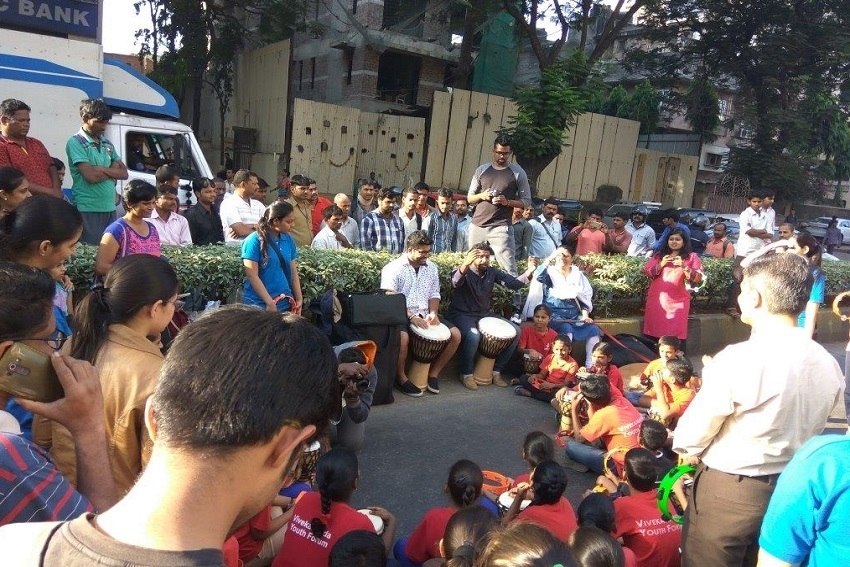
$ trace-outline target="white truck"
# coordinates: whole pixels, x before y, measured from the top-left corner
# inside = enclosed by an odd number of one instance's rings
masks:
[[[180,200],[185,206],[194,198],[188,186],[195,177],[212,178],[212,172],[190,127],[174,120],[180,116],[176,100],[164,89],[128,65],[116,59],[104,58],[102,46],[98,43],[0,28],[0,99],[13,98],[22,100],[32,108],[30,136],[40,139],[51,154],[67,164],[65,143],[81,126],[79,111],[80,101],[89,98],[103,98],[115,112],[105,135],[115,146],[129,170],[130,179],[140,178],[155,184],[154,173],[158,166],[167,163],[173,164],[180,170],[181,182]],[[125,182],[118,182],[116,190],[121,193]],[[66,175],[64,186],[70,185],[70,175]]]

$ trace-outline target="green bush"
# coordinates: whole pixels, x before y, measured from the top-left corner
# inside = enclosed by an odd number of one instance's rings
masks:
[[[379,288],[381,268],[394,257],[386,252],[377,253],[349,250],[336,251],[301,248],[298,263],[305,303],[330,288],[346,291],[366,291]],[[588,275],[595,291],[595,316],[604,316],[634,314],[642,309],[649,283],[642,271],[646,259],[626,256],[587,255],[578,261]],[[244,274],[239,249],[227,246],[179,247],[165,246],[162,252],[173,265],[184,289],[198,288],[210,299],[226,300],[242,283]],[[715,309],[724,304],[731,279],[731,260],[702,259],[707,281],[695,298],[695,309]],[[95,247],[80,245],[75,255],[69,260],[68,273],[78,290],[86,289],[92,277]],[[443,308],[447,307],[451,292],[450,272],[461,263],[463,253],[444,253],[431,257],[440,270]],[[850,262],[826,262],[824,268],[827,278],[827,295],[850,289]],[[510,312],[513,292],[498,285],[494,294],[494,311]]]

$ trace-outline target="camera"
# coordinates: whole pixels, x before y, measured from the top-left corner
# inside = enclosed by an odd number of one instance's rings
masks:
[[[338,356],[339,363],[356,363],[362,365],[367,365],[367,360],[365,354],[359,349],[355,347],[350,347],[341,351]],[[363,393],[369,389],[369,380],[368,376],[355,375],[346,377],[346,380],[353,382],[358,392]]]
[[[366,392],[369,388],[369,380],[368,376],[356,376],[354,377],[349,377],[348,380],[352,381],[355,385],[358,392],[362,393]]]

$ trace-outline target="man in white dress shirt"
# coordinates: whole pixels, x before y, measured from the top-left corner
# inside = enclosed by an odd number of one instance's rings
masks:
[[[148,220],[155,226],[159,235],[161,244],[167,245],[184,246],[192,246],[192,240],[188,220],[176,212],[178,207],[178,189],[167,183],[162,183],[157,186],[157,196],[154,210]]]
[[[343,221],[344,214],[341,208],[335,205],[331,205],[325,208],[323,226],[316,235],[312,242],[311,247],[317,249],[332,249],[336,250],[353,247],[347,237],[342,233],[341,228]]]
[[[843,373],[831,354],[796,327],[798,314],[803,310],[809,296],[812,280],[806,259],[793,254],[775,254],[757,258],[744,269],[738,302],[741,310],[741,320],[752,327],[751,339],[727,347],[704,367],[703,386],[679,421],[674,434],[673,448],[685,462],[694,463],[700,460],[687,508],[682,541],[683,567],[756,565],[759,532],[763,516],[779,475],[799,447],[813,436],[821,433],[834,406],[841,401],[844,387]]]
[[[342,210],[344,216],[339,230],[346,237],[353,247],[359,248],[360,242],[360,234],[359,226],[356,220],[351,217],[352,202],[350,197],[343,193],[337,193],[334,198],[334,204]]]

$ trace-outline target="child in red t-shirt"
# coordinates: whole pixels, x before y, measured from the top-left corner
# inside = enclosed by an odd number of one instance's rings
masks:
[[[533,471],[529,483],[520,483],[510,491],[514,498],[513,503],[502,519],[503,526],[515,521],[528,521],[543,527],[559,540],[566,542],[577,527],[576,515],[570,503],[562,496],[567,486],[567,473],[558,463],[548,460],[540,463]],[[522,502],[529,494],[531,490],[531,504],[524,510],[520,510]]]
[[[282,513],[292,506],[292,499],[285,496],[277,496],[273,501],[257,514],[231,534],[239,542],[239,558],[243,563],[247,563],[259,557],[266,559],[273,559],[279,550],[290,515]]]
[[[529,465],[529,472],[518,475],[513,480],[513,487],[522,482],[529,482],[531,471],[540,463],[546,460],[554,460],[554,444],[551,438],[546,434],[540,431],[532,431],[525,436],[522,451],[522,459]]]
[[[551,316],[551,310],[546,304],[541,304],[535,307],[533,314],[533,324],[523,326],[521,330],[517,351],[519,354],[532,360],[542,361],[547,356],[551,353],[551,346],[557,336],[556,331],[548,327]]]
[[[625,456],[625,478],[631,490],[630,496],[621,496],[614,501],[616,524],[615,537],[622,538],[624,545],[634,552],[641,567],[679,567],[680,563],[681,526],[670,520],[666,521],[661,518],[656,501],[656,488],[657,470],[655,458],[651,451],[641,448],[636,448],[628,451]]]
[[[529,375],[524,373],[519,379],[520,385],[515,388],[515,394],[548,402],[552,400],[559,389],[572,386],[579,367],[576,361],[569,355],[571,348],[571,339],[566,335],[558,335],[552,344],[552,352],[544,358],[541,364],[539,373]]]
[[[306,565],[327,565],[331,550],[339,538],[354,530],[376,531],[372,521],[365,515],[352,508],[348,503],[355,489],[359,471],[358,461],[354,452],[344,447],[336,447],[318,459],[316,473],[317,491],[301,493],[294,506],[292,517],[280,550],[274,560],[272,567],[298,567]],[[370,513],[381,518],[384,522],[383,537],[386,549],[390,548],[395,532],[396,521],[394,516],[385,509],[375,507],[370,509]]]
[[[588,368],[583,368],[579,369],[579,373],[599,374],[607,376],[614,396],[622,395],[624,386],[623,383],[623,378],[617,366],[610,364],[614,353],[613,348],[608,342],[599,342],[594,348],[591,355],[592,366]]]
[[[456,511],[476,504],[481,496],[483,483],[483,472],[477,464],[468,460],[460,460],[452,465],[444,490],[450,497],[452,502],[452,506],[433,508],[428,511],[409,537],[399,539],[393,550],[395,557],[400,559],[403,564],[421,564],[430,559],[441,557],[439,545],[449,521]],[[403,558],[408,558],[406,563]]]
[[[639,407],[650,407],[651,398],[644,395],[651,393],[655,381],[660,379],[662,374],[666,368],[667,361],[677,358],[681,358],[683,354],[680,348],[681,342],[676,336],[668,335],[659,338],[658,343],[659,358],[649,362],[639,376],[632,379],[624,393],[633,404]]]

